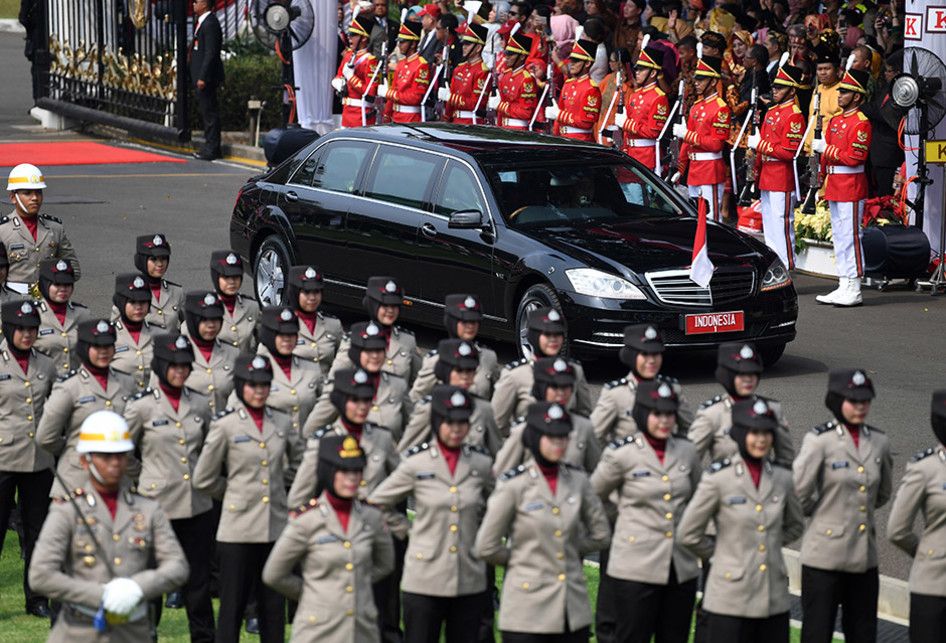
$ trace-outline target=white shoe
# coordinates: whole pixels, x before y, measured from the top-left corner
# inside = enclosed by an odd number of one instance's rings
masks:
[[[862,305],[861,282],[860,278],[849,278],[847,281],[847,287],[834,299],[833,304],[840,307],[850,307]]]
[[[834,304],[836,300],[840,295],[841,293],[845,291],[846,287],[847,278],[841,277],[839,280],[839,284],[836,289],[824,295],[816,296],[816,302],[823,304]]]

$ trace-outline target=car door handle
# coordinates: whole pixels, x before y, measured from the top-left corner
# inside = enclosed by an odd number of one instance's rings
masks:
[[[285,195],[286,199],[291,202],[296,202],[300,199],[297,193],[293,191],[289,191],[285,193]]]
[[[425,236],[430,237],[434,237],[438,234],[436,228],[431,223],[426,223],[421,226],[421,233]]]

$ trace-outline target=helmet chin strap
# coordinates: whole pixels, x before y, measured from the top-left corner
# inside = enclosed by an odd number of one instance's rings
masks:
[[[91,454],[87,454],[84,456],[86,460],[88,464],[90,473],[95,480],[100,484],[104,486],[106,485],[106,483],[101,475],[98,471],[93,461]]]
[[[18,191],[15,191],[14,194],[15,199],[23,212],[28,212],[27,208],[24,204],[21,199]]]

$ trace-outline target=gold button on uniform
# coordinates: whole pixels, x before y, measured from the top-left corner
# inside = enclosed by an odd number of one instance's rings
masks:
[[[667,538],[671,538],[673,537],[673,533],[672,531],[669,531],[665,532],[665,537]]]
[[[455,524],[451,524],[449,528],[450,532],[452,533],[456,533],[458,530],[458,526]]]
[[[730,572],[725,572],[724,574],[724,578],[728,580],[729,579],[731,579],[732,575]]]
[[[457,493],[458,489],[456,486],[452,486],[449,488],[449,492],[454,494]]]
[[[665,515],[665,519],[670,520],[674,519],[673,518],[673,514],[671,512],[667,512]]]
[[[174,423],[176,428],[180,428],[182,427],[182,423],[178,421]]]
[[[262,501],[264,504],[268,504],[269,502],[269,498],[268,496],[264,496],[262,497]]]
[[[345,564],[345,568],[348,572],[349,571],[353,570],[353,564],[349,562]]]
[[[122,563],[122,558],[120,557],[115,557],[113,561],[116,566],[121,565]]]
[[[343,547],[346,549],[350,549],[351,547],[351,542],[349,541],[344,541],[343,543]]]
[[[182,464],[186,464],[188,461],[186,457],[182,457],[181,456],[180,461]]]
[[[664,482],[668,482],[670,479],[668,475],[664,474],[661,478],[662,481]]]
[[[528,582],[523,582],[521,586],[523,590],[528,590],[530,586]]]
[[[666,501],[670,501],[672,497],[670,493],[667,493],[663,495],[663,500]]]
[[[347,585],[349,586],[346,586],[345,590],[347,593],[351,593],[353,592],[353,588],[351,585]]]
[[[858,492],[865,493],[866,491],[866,486],[864,485],[860,485],[858,489],[860,491]]]
[[[189,474],[185,473],[183,476],[184,481],[185,480],[189,480],[190,478]]]
[[[556,557],[559,560],[563,560],[565,556],[564,553],[565,552],[557,552]]]
[[[264,467],[268,466],[268,460],[263,460],[260,462],[261,466],[265,466]]]
[[[264,441],[260,441],[262,442],[259,442],[259,447],[262,448],[266,448],[266,444]]]
[[[556,506],[553,506],[551,510],[551,512],[553,515],[557,515],[560,513],[560,509]]]
[[[558,529],[557,528],[554,532],[554,536],[557,537],[561,537],[562,535],[562,531]]]
[[[120,539],[121,538],[119,534],[118,535],[117,533],[112,535],[112,539],[114,542],[118,542]]]
[[[451,545],[449,549],[449,552],[454,554],[457,553],[458,549],[455,545]]]
[[[859,473],[864,473],[865,469],[863,466],[858,466],[857,471]]]
[[[186,440],[183,438],[179,438],[178,441],[179,444],[182,445],[186,444]]]
[[[458,512],[458,508],[457,505],[453,505],[450,507],[450,511],[455,513]]]
[[[765,563],[761,563],[758,568],[760,572],[765,572],[767,569],[767,567]]]
[[[862,523],[858,527],[859,532],[864,532],[866,529],[866,525]]]
[[[350,609],[346,611],[346,616],[351,617],[355,614],[354,613],[353,610]]]
[[[765,526],[760,524],[760,525],[757,526],[757,531],[760,532],[760,533],[765,531]]]
[[[558,580],[563,583],[566,579],[566,575],[564,573],[560,573],[558,576]]]
[[[309,616],[307,619],[308,623],[313,624],[314,624],[318,621],[317,620],[315,616]]]
[[[766,550],[766,546],[764,544],[760,544],[758,547],[758,551],[763,554]]]
[[[760,504],[756,504],[755,506],[755,510],[756,512],[760,512],[763,510],[763,506]]]
[[[833,534],[833,530],[831,529],[826,529],[825,533],[827,536],[831,536]]]

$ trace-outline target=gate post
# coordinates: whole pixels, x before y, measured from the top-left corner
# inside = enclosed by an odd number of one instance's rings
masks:
[[[189,40],[187,14],[187,0],[173,0],[175,5],[173,15],[180,17],[176,22],[177,60],[177,84],[176,109],[177,128],[180,132],[180,138],[183,143],[191,140],[191,133],[189,103],[189,91],[190,87],[189,78],[188,54],[190,45]]]

